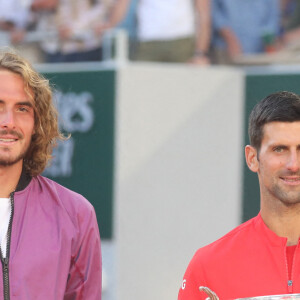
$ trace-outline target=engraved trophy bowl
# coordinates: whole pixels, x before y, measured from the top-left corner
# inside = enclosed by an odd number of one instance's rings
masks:
[[[284,300],[300,299],[300,294],[286,294],[282,295],[276,295],[264,296],[254,297],[246,298],[234,299],[237,300]]]
[[[300,294],[285,294],[281,295],[276,295],[262,296],[245,298],[233,299],[236,300],[289,300],[298,299],[300,300]],[[212,291],[209,288],[201,286],[199,288],[200,291],[204,291],[209,297],[205,299],[207,300],[220,300],[216,293]]]

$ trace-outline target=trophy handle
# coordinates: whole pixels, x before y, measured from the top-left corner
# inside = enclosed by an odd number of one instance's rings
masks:
[[[219,300],[218,296],[212,291],[207,287],[200,286],[199,289],[200,291],[204,291],[209,297],[205,299],[208,300]]]

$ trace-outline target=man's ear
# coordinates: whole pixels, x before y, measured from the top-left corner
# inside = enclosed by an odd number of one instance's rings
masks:
[[[247,145],[245,148],[245,156],[246,162],[249,168],[252,172],[258,172],[259,165],[257,149],[250,145]]]

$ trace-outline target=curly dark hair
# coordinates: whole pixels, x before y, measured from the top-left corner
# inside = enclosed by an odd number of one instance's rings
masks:
[[[33,101],[34,105],[34,117],[35,121],[34,126],[35,130],[28,150],[24,158],[24,168],[31,176],[35,176],[43,172],[43,171],[52,157],[52,152],[57,143],[57,140],[64,140],[65,138],[58,128],[58,114],[56,109],[52,100],[52,91],[48,80],[44,78],[41,74],[34,70],[31,64],[13,50],[7,50],[5,49],[0,51],[0,69],[5,69],[21,76],[24,81],[25,91]]]

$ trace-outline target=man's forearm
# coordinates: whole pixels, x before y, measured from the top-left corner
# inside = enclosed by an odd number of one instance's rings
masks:
[[[226,44],[227,49],[229,56],[234,57],[239,55],[242,54],[242,49],[240,43],[240,42],[235,34],[230,28],[226,27],[227,28],[221,28],[219,32],[220,34],[223,38]]]
[[[196,12],[199,17],[199,20],[197,20],[196,36],[195,49],[195,54],[202,55],[206,56],[208,53],[210,45],[211,37],[211,5],[210,0],[195,0]]]
[[[110,29],[111,28],[115,27],[120,22],[121,22],[125,15],[128,7],[129,5],[130,0],[117,0],[113,5],[110,11],[107,23],[107,25]]]

